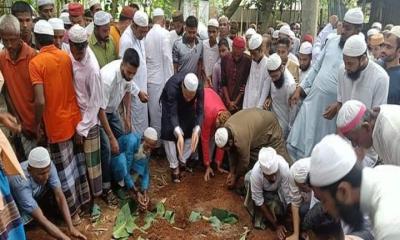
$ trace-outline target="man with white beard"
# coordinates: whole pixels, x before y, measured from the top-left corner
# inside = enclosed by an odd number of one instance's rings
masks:
[[[146,36],[145,42],[147,71],[147,89],[149,96],[148,103],[150,124],[157,132],[159,136],[161,133],[161,109],[159,101],[162,92],[166,82],[173,74],[172,51],[170,43],[169,32],[164,27],[165,22],[164,11],[158,8],[153,11],[153,26]]]
[[[136,90],[133,92],[139,92],[139,95],[132,95],[132,102],[131,106],[133,115],[131,120],[132,124],[132,128],[133,132],[143,133],[148,126],[148,113],[147,102],[149,98],[147,91],[147,76],[146,55],[146,51],[144,41],[146,35],[148,30],[148,18],[147,14],[141,11],[137,11],[134,16],[133,21],[130,27],[126,29],[121,37],[120,42],[119,57],[120,55],[121,59],[125,52],[129,48],[134,48],[139,55],[140,60],[140,64],[134,77],[133,82],[133,88]]]

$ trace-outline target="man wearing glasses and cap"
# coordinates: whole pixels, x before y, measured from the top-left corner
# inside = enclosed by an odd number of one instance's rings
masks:
[[[177,183],[181,181],[180,171],[180,167],[186,168],[186,162],[196,150],[199,141],[200,133],[200,128],[203,118],[203,102],[204,96],[203,87],[199,85],[199,81],[196,75],[192,73],[185,74],[179,73],[174,75],[167,81],[160,99],[162,107],[161,138],[164,144],[164,148],[170,165],[172,178],[173,182]]]

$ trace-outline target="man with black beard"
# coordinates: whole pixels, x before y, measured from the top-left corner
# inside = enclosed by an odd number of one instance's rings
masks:
[[[324,109],[337,99],[338,68],[343,64],[342,53],[342,48],[345,42],[350,36],[359,34],[364,20],[363,14],[360,8],[354,8],[347,11],[344,17],[343,28],[342,34],[329,39],[326,44],[316,62],[312,64],[309,74],[299,85],[291,98],[291,104],[295,104],[300,100],[301,96],[307,96],[302,104],[287,140],[287,144],[288,150],[294,159],[303,158],[309,156],[314,146],[325,136],[336,131],[336,126],[334,121],[330,121],[324,118],[329,113],[330,109]]]
[[[337,94],[337,101],[329,106],[328,109],[333,109],[324,117],[331,119],[335,116],[344,102],[355,99],[364,103],[368,109],[374,108],[386,103],[389,89],[389,77],[383,68],[374,62],[369,60],[367,53],[367,45],[363,37],[359,35],[354,35],[347,40],[343,49],[343,55],[344,65],[339,68]]]
[[[270,94],[271,98],[267,98],[264,105],[264,109],[269,109],[272,105],[272,110],[276,115],[280,125],[283,131],[284,139],[288,136],[290,128],[295,118],[296,110],[296,106],[289,106],[289,99],[295,90],[296,86],[295,80],[292,75],[282,62],[282,61],[279,55],[275,53],[270,56],[267,61],[267,69],[272,82],[270,90]]]
[[[398,208],[398,203],[400,199],[400,190],[397,185],[400,180],[400,167],[387,165],[381,166],[374,168],[365,168],[361,169],[357,163],[357,158],[352,146],[343,139],[337,135],[328,135],[318,144],[314,148],[311,156],[310,171],[310,182],[316,197],[320,200],[325,210],[334,218],[340,218],[354,229],[362,229],[364,226],[364,214],[368,216],[373,224],[373,229],[376,240],[391,240],[400,239],[400,208]]]
[[[306,77],[311,68],[312,52],[313,47],[311,43],[306,41],[301,44],[299,52],[299,70],[300,68],[299,75],[299,84]]]

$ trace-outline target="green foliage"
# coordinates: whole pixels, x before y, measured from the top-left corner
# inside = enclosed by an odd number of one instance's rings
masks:
[[[223,209],[213,208],[212,211],[211,216],[214,216],[218,218],[222,223],[233,224],[237,223],[238,221],[238,216],[235,214]]]
[[[131,210],[129,204],[130,203],[126,203],[120,210],[117,216],[117,218],[115,224],[113,228],[113,237],[116,239],[126,238],[130,236],[133,233],[134,229],[138,228],[135,223],[136,217],[132,217]]]
[[[192,211],[189,217],[189,222],[196,222],[200,220],[201,218],[201,214],[200,212]]]

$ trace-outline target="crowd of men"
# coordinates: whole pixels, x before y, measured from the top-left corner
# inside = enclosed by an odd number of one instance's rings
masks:
[[[263,30],[251,26],[242,37],[238,32],[238,25],[224,16],[210,19],[206,26],[193,16],[184,17],[179,10],[173,13],[170,23],[161,8],[154,9],[151,18],[135,4],[123,7],[117,20],[104,10],[98,0],[90,0],[86,10],[82,4],[73,2],[66,5],[57,18],[54,0],[38,0],[38,17],[27,2],[19,1],[13,3],[10,13],[0,18],[0,35],[3,47],[0,53],[0,70],[4,81],[3,92],[8,112],[0,113],[0,121],[8,130],[0,133],[1,166],[0,177],[0,239],[25,239],[24,226],[34,220],[50,235],[56,239],[87,238],[74,227],[80,224],[82,214],[90,212],[95,201],[104,201],[111,208],[118,207],[117,191],[125,191],[138,202],[141,210],[146,211],[150,203],[150,158],[164,153],[169,163],[172,183],[182,182],[183,171],[190,171],[202,159],[205,171],[204,181],[211,180],[215,170],[227,175],[226,186],[245,196],[245,204],[256,228],[275,230],[279,239],[301,239],[311,231],[316,239],[400,239],[400,208],[395,207],[400,199],[400,190],[396,185],[400,175],[400,149],[400,26],[375,24],[363,35],[364,13],[358,8],[349,9],[342,20],[333,15],[317,36],[300,35],[300,24],[280,23],[262,35]],[[42,201],[55,203],[67,226],[67,234],[47,218]],[[292,226],[285,225],[290,214]]]

